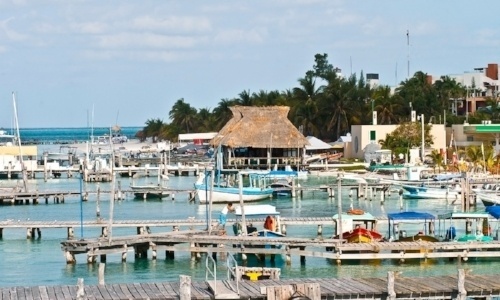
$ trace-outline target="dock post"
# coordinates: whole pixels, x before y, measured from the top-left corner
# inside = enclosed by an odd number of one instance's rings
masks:
[[[93,248],[91,252],[89,252],[91,251],[87,252],[87,263],[89,264],[93,264],[96,260],[96,256],[91,253],[92,252],[93,252]]]
[[[300,261],[301,265],[305,264],[306,258],[304,255],[300,255]],[[305,246],[300,246],[299,248],[301,252],[305,251]]]
[[[180,300],[191,300],[191,277],[189,276],[184,275],[180,275]]]
[[[100,285],[104,285],[105,283],[104,273],[105,271],[105,263],[101,262],[99,265],[98,274],[98,284]]]
[[[33,228],[27,228],[27,234],[26,238],[29,239],[35,238],[34,237],[35,233],[35,229]]]
[[[368,195],[368,182],[365,186],[364,197],[365,201],[367,199]]]
[[[384,204],[385,198],[385,193],[382,189],[380,192],[380,200],[382,205]]]
[[[11,179],[11,172],[12,166],[12,162],[9,162],[8,167],[8,176],[7,174],[8,179]]]
[[[175,193],[172,193],[171,196],[171,200],[174,201],[175,199]]]
[[[387,284],[388,297],[386,298],[389,300],[395,300],[396,298],[396,293],[394,287],[395,280],[395,276],[394,271],[388,271]]]
[[[76,300],[82,300],[87,299],[85,295],[84,284],[84,279],[82,278],[78,278],[77,285],[77,291]]]
[[[37,233],[37,237],[40,238],[41,238],[41,229],[40,228],[36,228]]]
[[[465,300],[467,297],[467,292],[465,288],[465,270],[463,269],[459,269],[458,272],[458,294],[456,299],[459,300]]]
[[[128,247],[127,244],[124,244],[123,249],[122,256],[121,254],[121,259],[122,263],[126,262],[127,254]]]
[[[191,261],[195,261],[197,258],[197,253],[193,251],[191,253]],[[191,244],[190,242],[190,246],[191,248],[195,247],[195,243],[193,241]]]
[[[322,234],[323,229],[321,224],[319,224],[317,230],[317,235],[319,236],[323,235]]]
[[[288,245],[286,248],[286,255],[285,262],[286,260],[286,265],[291,265],[291,256],[289,251],[290,249]]]
[[[401,189],[399,192],[399,198],[400,210],[402,213],[403,209],[403,195],[402,197],[403,193]]]
[[[3,228],[0,228],[0,239],[3,238]]]
[[[246,265],[248,257],[247,256],[245,252],[244,253],[245,249],[245,246],[243,244],[239,247],[241,247],[241,257],[244,265]]]
[[[44,181],[47,182],[48,178],[47,162],[47,153],[44,153]]]
[[[286,235],[286,229],[287,231],[286,225],[287,224],[282,224],[281,232]]]
[[[65,251],[65,256],[67,265],[68,264],[75,264],[76,262],[75,255],[72,253],[68,251]]]
[[[97,186],[97,191],[96,208],[96,216],[99,220],[100,216],[100,185],[98,181]]]
[[[292,183],[291,194],[292,198],[295,198],[296,196],[296,188],[295,181],[296,180],[292,179]]]
[[[152,260],[156,260],[157,258],[157,251],[156,244],[154,243],[150,243],[150,246],[152,254]]]
[[[74,229],[72,227],[68,227],[67,230],[67,237],[69,240],[74,239]]]

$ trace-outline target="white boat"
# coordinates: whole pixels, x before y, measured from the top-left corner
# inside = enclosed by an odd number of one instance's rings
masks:
[[[286,236],[281,230],[280,213],[277,211],[275,206],[264,204],[266,205],[245,205],[244,210],[239,206],[235,206],[235,214],[238,219],[241,219],[242,216],[255,218],[260,216],[266,218],[262,226],[256,226],[250,223],[246,224],[246,234],[248,235],[264,237],[271,238],[277,238]],[[238,221],[233,224],[233,230],[236,235],[242,235],[245,233],[242,229],[242,221]]]
[[[167,186],[163,186],[160,184],[148,184],[144,185],[131,185],[130,187],[132,191],[134,194],[135,198],[161,198],[168,197],[171,193]]]
[[[496,206],[500,205],[500,195],[496,193],[486,192],[477,192],[475,193],[477,200],[480,200],[484,205],[485,206]]]
[[[403,193],[403,198],[408,199],[439,199],[456,200],[460,198],[460,190],[456,188],[432,187],[424,186],[401,185],[402,189],[406,192]]]
[[[0,175],[10,174],[13,177],[19,177],[23,169],[23,164],[27,171],[32,171],[37,169],[37,146],[32,145],[26,146],[20,146],[18,139],[15,135],[8,134],[5,130],[0,130]]]
[[[225,184],[219,184],[215,183],[213,187],[212,187],[204,182],[211,182],[205,179],[205,174],[201,172],[195,184],[196,196],[200,203],[207,203],[210,199],[210,194],[213,195],[212,203],[219,203],[238,202],[240,198],[240,188]],[[241,192],[243,201],[245,202],[258,201],[272,197],[273,189],[265,187],[256,187],[251,185],[242,187]]]

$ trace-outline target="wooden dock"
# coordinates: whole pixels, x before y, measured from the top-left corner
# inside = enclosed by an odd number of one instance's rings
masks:
[[[94,299],[98,300],[139,299],[178,299],[182,300],[193,299],[205,300],[218,299],[233,299],[270,300],[292,299],[291,296],[302,297],[297,299],[413,299],[493,299],[500,297],[500,282],[497,275],[460,275],[460,269],[459,274],[448,276],[404,277],[399,275],[376,278],[318,278],[248,281],[239,281],[239,292],[232,298],[221,297],[213,293],[207,281],[150,282],[122,284],[84,285],[29,286],[7,287],[0,288],[0,300],[19,300],[23,299],[44,300]],[[303,286],[318,287],[317,293],[302,290]],[[218,280],[217,284],[222,286],[230,284],[230,280]]]

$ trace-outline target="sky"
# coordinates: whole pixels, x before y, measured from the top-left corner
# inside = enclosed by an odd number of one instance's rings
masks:
[[[222,99],[233,99],[243,91],[255,92],[276,90],[283,91],[298,86],[298,81],[314,64],[314,54],[326,53],[331,64],[341,69],[344,75],[378,73],[382,84],[393,86],[418,70],[436,76],[468,72],[491,63],[500,63],[500,28],[498,18],[500,0],[485,0],[478,2],[441,0],[408,1],[308,0],[263,0],[243,1],[213,0],[207,1],[133,0],[0,0],[0,127],[10,128],[15,125],[14,101],[17,108],[18,123],[21,128],[137,126],[144,126],[147,120],[154,119],[170,122],[168,115],[173,103],[182,98],[195,108],[215,108]]]

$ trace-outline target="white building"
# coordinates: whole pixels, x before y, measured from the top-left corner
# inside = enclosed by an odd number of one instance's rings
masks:
[[[179,147],[182,147],[188,144],[205,145],[209,145],[210,141],[219,133],[217,132],[209,132],[207,133],[195,133],[179,134],[178,137],[178,141]]]

